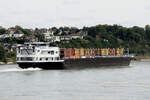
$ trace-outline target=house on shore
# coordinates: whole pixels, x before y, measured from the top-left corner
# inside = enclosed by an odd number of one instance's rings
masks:
[[[25,35],[24,34],[21,30],[19,30],[15,29],[17,28],[9,28],[7,32],[4,34],[0,35],[0,39],[11,38],[9,37],[19,38]]]

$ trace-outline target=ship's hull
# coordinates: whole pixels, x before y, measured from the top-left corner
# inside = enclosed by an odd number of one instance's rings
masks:
[[[63,64],[62,62],[18,62],[16,63],[20,66],[19,67],[24,69],[29,68],[35,68],[48,69],[64,69]]]
[[[24,68],[31,68],[29,67],[35,68],[50,69],[76,69],[91,68],[103,67],[112,66],[129,66],[130,62],[132,58],[130,57],[102,57],[98,58],[87,58],[71,59],[67,59],[63,61],[65,62],[17,62],[19,66],[19,67]]]
[[[117,66],[129,66],[132,58],[130,57],[103,57],[99,58],[89,58],[81,59],[83,58],[77,59],[69,59],[65,60],[65,64],[64,65],[66,66],[63,66],[67,69],[76,69],[80,68],[78,69],[87,68],[95,68],[102,67]]]

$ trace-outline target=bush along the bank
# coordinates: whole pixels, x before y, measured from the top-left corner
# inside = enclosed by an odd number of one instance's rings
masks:
[[[4,51],[4,47],[1,43],[0,46],[0,62],[4,62],[7,63],[6,54],[5,49]]]
[[[16,59],[16,52],[14,51],[9,51],[7,54],[7,60],[8,62],[12,62],[15,63]]]

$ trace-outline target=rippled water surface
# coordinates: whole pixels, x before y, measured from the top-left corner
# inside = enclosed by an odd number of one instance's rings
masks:
[[[150,100],[150,62],[135,62],[135,61],[131,63],[130,67],[125,66],[127,67],[119,68],[120,67],[112,68],[85,69],[79,70],[51,70],[31,69],[33,68],[27,69],[21,69],[16,66],[18,65],[0,65],[0,100]]]

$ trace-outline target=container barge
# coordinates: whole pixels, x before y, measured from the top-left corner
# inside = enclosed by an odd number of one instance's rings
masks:
[[[26,43],[23,45],[19,45],[17,49],[17,61],[16,61],[20,68],[33,68],[52,69],[74,69],[89,68],[109,66],[129,66],[130,62],[133,57],[127,54],[125,56],[124,51],[124,49],[120,48],[122,49],[116,48],[118,49],[109,49],[91,48],[65,48],[53,47],[48,44],[48,43],[37,42],[35,43]]]

